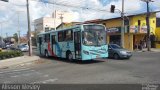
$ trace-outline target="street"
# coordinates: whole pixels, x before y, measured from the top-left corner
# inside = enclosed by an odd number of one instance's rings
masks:
[[[159,61],[160,56],[159,52],[133,52],[133,57],[129,60],[122,60],[104,59],[92,61],[82,62],[79,61],[75,62],[70,62],[68,61],[50,58],[40,58],[42,59],[36,61],[14,66],[8,68],[0,69],[0,83],[42,83],[47,84],[45,83],[64,84],[114,84],[132,84],[153,83],[160,83],[160,69],[159,71],[160,65],[160,59]]]

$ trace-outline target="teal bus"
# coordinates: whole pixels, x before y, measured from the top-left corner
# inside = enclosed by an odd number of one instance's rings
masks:
[[[98,24],[79,24],[81,25],[76,25],[72,27],[64,29],[58,30],[54,30],[46,32],[41,33],[37,35],[37,44],[38,54],[45,57],[52,56],[56,57],[65,58],[68,60],[72,61],[73,60],[93,60],[99,58],[104,58],[108,57],[108,46],[106,43],[106,29],[104,25]]]

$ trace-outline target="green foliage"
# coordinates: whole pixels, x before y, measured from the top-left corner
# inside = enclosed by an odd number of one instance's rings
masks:
[[[0,48],[0,52],[2,52],[2,48]]]
[[[18,41],[18,34],[16,32],[14,35],[13,33],[13,37],[17,43]]]
[[[23,53],[20,51],[7,51],[3,52],[0,52],[0,60],[10,58],[21,56],[23,56]]]

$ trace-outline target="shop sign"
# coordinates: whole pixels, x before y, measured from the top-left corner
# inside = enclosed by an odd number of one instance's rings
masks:
[[[107,29],[107,33],[120,33],[121,28],[119,27],[115,27],[117,28],[109,28]]]
[[[138,33],[138,26],[130,26],[130,33]]]
[[[147,26],[142,26],[140,29],[140,33],[147,33]]]
[[[130,26],[130,33],[147,33],[147,26]]]

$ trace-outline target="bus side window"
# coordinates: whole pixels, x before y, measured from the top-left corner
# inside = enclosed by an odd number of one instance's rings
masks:
[[[58,32],[58,41],[61,42],[63,41],[63,31],[59,31],[61,32]]]
[[[65,36],[64,34],[65,38],[65,41],[69,41],[73,40],[73,31],[72,30],[68,30],[64,32]]]
[[[45,34],[44,40],[45,42],[49,42],[50,40],[50,34]]]
[[[55,35],[52,35],[52,44],[56,44],[56,42]]]

